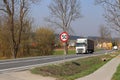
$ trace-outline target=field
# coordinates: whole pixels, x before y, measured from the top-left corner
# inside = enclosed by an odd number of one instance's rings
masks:
[[[53,53],[53,55],[63,55],[64,54],[64,50],[62,49],[55,49]],[[68,54],[75,54],[75,49],[68,49]]]

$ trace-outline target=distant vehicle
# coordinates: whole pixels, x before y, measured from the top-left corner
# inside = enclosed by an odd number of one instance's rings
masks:
[[[93,53],[94,51],[94,41],[86,38],[79,38],[78,40],[77,38],[76,45],[76,54],[81,53]]]
[[[113,50],[118,50],[118,47],[117,46],[113,46]]]

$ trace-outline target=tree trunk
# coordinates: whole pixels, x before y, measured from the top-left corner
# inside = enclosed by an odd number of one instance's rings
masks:
[[[30,55],[30,49],[28,45],[27,46],[27,51],[25,51],[29,54],[27,55]]]
[[[65,41],[64,46],[64,55],[67,55],[68,53],[67,41],[66,43]]]
[[[17,52],[18,52],[16,48],[14,51],[15,56],[14,54],[14,58],[16,59],[17,57]]]
[[[12,54],[14,59],[16,59],[15,52],[13,48]]]
[[[18,46],[17,45],[15,46],[14,44],[14,48],[12,50],[13,58],[16,59],[17,57],[18,50]]]

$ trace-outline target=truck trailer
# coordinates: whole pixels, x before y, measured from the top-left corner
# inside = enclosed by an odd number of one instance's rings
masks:
[[[90,39],[86,38],[80,38],[76,40],[76,54],[83,53],[93,53],[94,51],[94,41]]]

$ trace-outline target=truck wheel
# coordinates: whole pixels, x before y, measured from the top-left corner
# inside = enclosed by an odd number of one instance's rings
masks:
[[[93,54],[94,51],[93,50],[89,53]]]
[[[87,50],[86,53],[87,54],[90,52]]]

